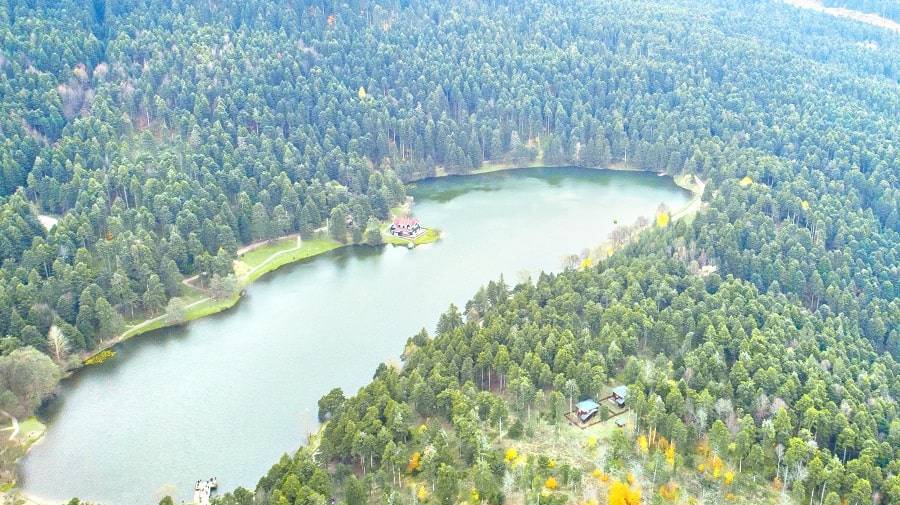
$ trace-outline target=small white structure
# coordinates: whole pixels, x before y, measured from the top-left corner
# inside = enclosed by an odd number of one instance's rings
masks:
[[[208,480],[198,480],[195,486],[192,503],[198,505],[209,505],[212,491],[218,487],[217,479],[214,477]]]

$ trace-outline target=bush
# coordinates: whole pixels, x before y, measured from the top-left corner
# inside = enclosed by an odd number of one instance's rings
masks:
[[[524,427],[520,420],[517,420],[511,424],[507,432],[507,436],[513,439],[521,438],[524,432]]]

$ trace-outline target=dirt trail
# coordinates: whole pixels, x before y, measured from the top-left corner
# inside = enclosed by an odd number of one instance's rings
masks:
[[[291,234],[279,237],[255,242],[247,245],[238,249],[235,254],[236,256],[240,256],[246,253],[254,250],[274,242],[289,238],[297,237],[298,242],[300,238],[299,234]]]
[[[7,416],[11,420],[12,424],[9,428],[3,428],[1,431],[11,430],[8,440],[13,441],[18,434],[20,429],[19,423],[16,417],[10,414],[4,410],[0,410],[0,414]]]
[[[248,278],[254,273],[260,269],[268,264],[276,258],[285,254],[293,252],[301,248],[302,246],[302,238],[298,235],[296,235],[296,246],[293,248],[277,252],[268,257],[267,259],[241,276],[242,280]],[[291,236],[283,237],[277,240],[285,238],[290,238]]]

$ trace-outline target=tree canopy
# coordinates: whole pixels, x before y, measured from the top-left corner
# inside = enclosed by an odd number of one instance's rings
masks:
[[[695,175],[706,182],[703,213],[647,229],[607,258],[512,287],[502,280],[489,283],[461,310],[450,306],[433,337],[423,332],[409,340],[402,368],[381,366],[372,382],[350,398],[335,390],[320,402],[320,419],[327,420],[317,454],[306,448],[277,462],[252,492],[241,489],[220,499],[221,503],[320,504],[334,495],[349,502],[477,499],[496,503],[516,492],[553,504],[583,486],[582,469],[530,455],[506,459],[503,444],[533,432],[537,419],[580,395],[595,394],[612,380],[627,383],[638,430],[650,435],[646,455],[620,431],[609,440],[610,464],[595,479],[614,473],[616,501],[641,499],[630,472],[658,456],[675,476],[679,460],[729,486],[750,486],[750,477],[764,479],[797,502],[900,503],[900,367],[900,301],[897,270],[900,241],[900,40],[890,31],[787,6],[779,2],[673,0],[632,2],[373,0],[277,2],[30,1],[0,3],[0,229],[0,373],[27,362],[44,371],[46,362],[25,346],[56,355],[61,333],[70,351],[85,351],[121,331],[125,320],[157,313],[181,293],[183,276],[225,277],[238,245],[290,233],[309,236],[325,226],[336,240],[377,242],[371,230],[406,196],[403,182],[443,172],[464,174],[489,162],[603,166],[613,163],[675,175]],[[44,386],[29,391],[18,377],[3,380],[10,393],[29,409]],[[891,3],[842,1],[895,17]],[[60,216],[54,228],[45,231],[36,213]],[[409,478],[418,486],[409,494],[400,486]],[[662,499],[678,490],[662,487]]]

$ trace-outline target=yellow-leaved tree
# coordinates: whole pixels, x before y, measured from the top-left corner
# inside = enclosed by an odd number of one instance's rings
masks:
[[[724,484],[729,485],[731,485],[733,482],[735,474],[732,470],[727,470],[724,474],[723,480]]]
[[[670,214],[667,212],[658,212],[656,216],[656,227],[663,228],[667,227],[670,221]]]
[[[420,452],[416,452],[412,454],[412,455],[408,463],[407,468],[407,473],[412,474],[420,470],[421,468],[421,456]]]
[[[675,451],[674,442],[669,445],[665,451],[665,459],[669,465],[674,467],[675,461]]]
[[[639,489],[634,488],[623,482],[617,481],[611,485],[608,494],[608,501],[609,505],[639,505],[641,501],[641,494]]]
[[[422,502],[426,500],[428,496],[427,490],[424,485],[420,484],[417,490],[416,495],[417,498],[419,502]]]
[[[638,438],[638,445],[641,452],[641,453],[646,454],[648,453],[649,447],[648,441],[646,436],[642,434]]]

